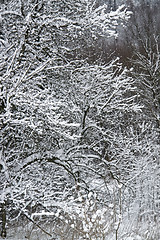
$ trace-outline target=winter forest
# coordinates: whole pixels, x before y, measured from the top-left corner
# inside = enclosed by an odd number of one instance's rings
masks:
[[[23,240],[160,240],[160,145],[160,0],[23,0],[0,0],[0,239]]]

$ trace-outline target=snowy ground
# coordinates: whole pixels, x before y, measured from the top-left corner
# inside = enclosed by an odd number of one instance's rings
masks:
[[[128,220],[127,216],[124,217],[122,222],[118,231],[118,240],[160,240],[160,233],[159,224],[157,223],[149,222],[151,223],[139,222],[137,220],[137,216],[136,211],[135,214],[131,216]],[[7,236],[6,240],[60,240],[70,240],[70,234],[68,238],[65,234],[65,228],[63,224],[62,228],[64,233],[64,237],[58,238],[59,237],[51,237],[45,233],[31,222],[26,223],[22,221],[21,225],[12,227],[7,227]],[[54,233],[53,228],[54,230],[55,221],[53,220],[45,224],[41,222],[39,222],[39,226],[45,231],[52,235],[53,236]],[[116,237],[115,232],[112,232],[110,236],[107,236],[105,240],[116,240]],[[79,239],[75,238],[71,240],[90,240],[88,239]],[[100,239],[93,239],[92,237],[92,240],[102,240]]]
[[[158,226],[152,226],[148,227],[144,224],[140,226],[133,225],[133,221],[131,220],[130,222],[126,222],[126,224],[121,225],[120,230],[119,228],[118,240],[160,240],[160,233],[158,233]],[[8,235],[6,239],[7,240],[56,240],[66,240],[63,238],[52,238],[48,236],[40,230],[33,226],[32,224],[27,224],[29,225],[25,225],[25,227],[16,227],[8,229],[7,228]],[[106,240],[116,240],[115,233],[111,236],[106,238]],[[44,229],[48,232],[52,233],[53,226],[50,226]],[[80,240],[78,239],[73,239],[76,240]],[[98,240],[100,239],[95,239]]]

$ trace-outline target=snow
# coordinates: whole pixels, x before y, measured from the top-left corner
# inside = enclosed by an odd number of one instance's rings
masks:
[[[49,239],[42,229],[38,228],[37,222],[51,234],[56,231],[56,240],[63,236],[71,238],[70,234],[76,232],[78,240],[89,238],[96,239],[96,233],[100,240],[104,234],[107,240],[115,240],[115,232],[118,231],[118,239],[123,240],[141,240],[152,239],[157,240],[158,226],[156,220],[158,209],[158,169],[159,151],[157,127],[157,112],[154,100],[152,96],[154,88],[148,79],[148,68],[155,82],[157,71],[159,77],[159,51],[154,65],[151,60],[153,56],[150,50],[148,59],[140,55],[137,64],[144,72],[135,77],[133,67],[129,70],[120,63],[120,59],[113,60],[109,63],[102,60],[96,59],[96,63],[91,59],[81,56],[84,52],[90,56],[98,44],[111,37],[114,46],[117,35],[117,30],[131,14],[123,5],[115,11],[108,12],[106,4],[96,7],[97,1],[53,1],[43,1],[42,11],[36,11],[40,6],[38,1],[26,1],[24,7],[24,16],[16,12],[23,12],[19,0],[15,1],[4,1],[5,11],[0,11],[0,21],[8,39],[8,47],[3,46],[0,62],[0,122],[2,128],[0,132],[0,162],[2,169],[0,173],[0,203],[7,203],[7,224],[18,224],[22,227],[7,225],[8,239]],[[20,218],[23,212],[32,220],[28,223]]]
[[[36,231],[38,230],[34,228],[34,227],[30,225],[26,225],[24,228],[20,227],[9,228],[8,230],[9,232],[7,238],[9,240],[24,240],[28,239],[35,240],[39,239],[44,240],[48,240],[52,239],[45,234],[40,231]],[[135,233],[136,234],[131,234],[131,236],[125,236],[125,234],[124,233],[124,237],[120,238],[120,240],[146,240],[146,239]],[[115,235],[113,234],[109,234],[111,235],[104,240],[115,240]],[[45,226],[45,230],[52,234],[52,230],[50,230],[50,226]],[[89,229],[84,225],[84,231],[87,233]],[[75,225],[73,224],[71,224],[71,228],[75,229]],[[121,233],[119,233],[119,236],[121,236]],[[60,239],[58,238],[56,238],[56,240]],[[89,226],[92,227],[92,225]],[[107,225],[106,228],[107,230]],[[42,225],[41,227],[43,227]],[[25,228],[25,232],[24,230]]]

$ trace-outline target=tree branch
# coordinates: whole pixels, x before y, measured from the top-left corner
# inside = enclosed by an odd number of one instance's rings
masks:
[[[52,237],[52,235],[45,230],[38,224],[32,219],[24,212],[23,211],[23,215],[36,226],[43,232],[49,236]]]

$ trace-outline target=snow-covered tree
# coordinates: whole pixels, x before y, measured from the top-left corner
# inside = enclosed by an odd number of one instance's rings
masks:
[[[142,108],[137,89],[137,79],[115,59],[105,66],[101,61],[91,61],[90,50],[99,38],[117,37],[116,27],[129,18],[129,14],[123,6],[114,11],[108,12],[108,5],[97,5],[96,1],[73,0],[63,1],[31,1],[10,1],[1,5],[0,12],[2,29],[4,36],[0,61],[0,119],[1,135],[0,144],[1,148],[0,163],[0,179],[2,183],[0,187],[0,196],[1,210],[3,214],[1,235],[5,235],[6,219],[13,223],[17,220],[20,224],[24,216],[42,230],[45,234],[52,235],[41,227],[40,222],[45,219],[46,224],[51,224],[48,216],[52,216],[55,222],[54,229],[61,229],[64,223],[69,232],[85,230],[83,224],[89,224],[91,235],[98,231],[101,239],[108,234],[112,227],[117,240],[123,210],[130,200],[128,192],[135,191],[140,179],[136,178],[138,183],[131,185],[129,181],[137,175],[136,165],[139,160],[142,169],[148,158],[148,152],[143,155],[140,149],[142,145],[135,141],[136,134],[140,135],[137,126]],[[85,204],[91,196],[90,192],[97,192],[95,202],[90,204],[86,213]],[[104,221],[103,216],[99,216],[100,208],[111,221],[108,232],[104,227],[110,222]],[[88,222],[88,216],[93,213],[95,217],[95,225]],[[77,215],[76,209],[84,210],[84,215]],[[85,201],[77,202],[80,196],[84,197]],[[78,236],[88,237],[86,231]],[[140,121],[139,129],[143,132]],[[62,219],[57,211],[61,211]],[[132,204],[135,198],[131,196]],[[143,157],[144,164],[140,162]],[[96,225],[98,229],[92,229]]]

